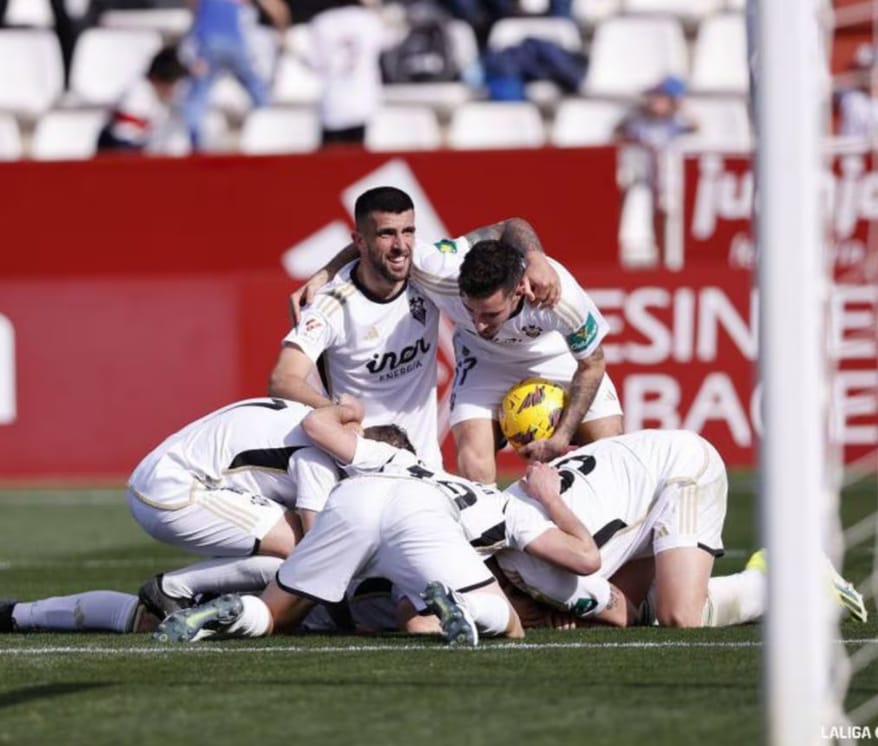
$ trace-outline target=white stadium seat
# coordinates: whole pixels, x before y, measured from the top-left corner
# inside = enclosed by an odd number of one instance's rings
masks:
[[[517,45],[528,37],[533,37],[552,41],[568,51],[583,52],[583,44],[581,35],[575,22],[569,18],[557,17],[513,17],[499,19],[492,27],[488,39],[488,48],[497,50]]]
[[[49,0],[10,0],[5,14],[4,23],[9,26],[25,26],[43,28],[52,28],[54,24],[54,17]]]
[[[23,155],[23,151],[21,135],[18,123],[15,117],[9,114],[0,114],[0,161],[19,160]]]
[[[748,152],[752,147],[752,132],[746,102],[743,98],[710,98],[690,97],[684,101],[684,110],[698,125],[698,132],[682,137],[679,143],[688,150],[703,150],[727,152]]]
[[[367,149],[375,151],[429,150],[439,148],[442,144],[442,135],[437,116],[431,108],[423,106],[402,106],[396,107],[386,106],[379,109],[367,125],[365,143]]]
[[[630,104],[614,101],[579,99],[567,99],[560,104],[555,116],[550,135],[551,144],[561,147],[593,146],[611,144],[614,138],[614,129],[630,108]]]
[[[103,110],[56,110],[44,114],[37,123],[30,146],[30,156],[36,160],[78,160],[91,158],[95,154],[98,135],[102,126],[107,120],[108,113]]]
[[[421,83],[384,85],[382,89],[383,102],[387,104],[404,105],[426,105],[433,109],[441,116],[449,116],[459,107],[472,99],[474,94],[472,87],[460,82],[450,82],[446,83]]]
[[[248,115],[241,130],[240,147],[241,152],[247,154],[273,154],[310,152],[319,148],[321,141],[321,130],[316,111],[308,109],[272,107],[252,110]]]
[[[187,7],[178,8],[159,8],[128,10],[109,10],[102,13],[99,20],[100,25],[107,28],[122,29],[146,29],[158,31],[165,37],[171,39],[179,38],[186,34],[192,23],[192,12]]]
[[[601,21],[621,12],[622,0],[573,0],[572,7],[572,16],[575,21],[583,27],[587,28],[591,28]]]
[[[51,108],[63,91],[63,66],[59,44],[55,32],[43,29],[26,30],[0,30],[0,109],[10,111],[23,116],[35,117]]]
[[[673,15],[688,23],[697,22],[706,17],[723,9],[725,0],[624,0],[623,9],[625,13],[638,14],[636,13]]]
[[[319,100],[323,86],[320,76],[307,66],[299,56],[287,52],[282,55],[279,61],[272,88],[272,100],[274,104],[312,104]]]
[[[91,28],[84,31],[79,38],[73,54],[69,87],[77,102],[95,105],[111,105],[140,77],[146,72],[152,58],[162,46],[162,37],[158,31],[146,29],[134,30]]]
[[[538,108],[530,102],[469,102],[458,108],[452,116],[448,134],[448,145],[456,149],[533,148],[544,146],[546,139],[545,128]]]
[[[638,95],[670,73],[686,79],[688,70],[688,53],[681,23],[672,17],[622,16],[608,19],[597,26],[590,50],[589,66],[583,90],[588,96],[607,96],[628,97]]]
[[[732,93],[742,95],[748,92],[749,82],[745,21],[742,14],[728,13],[706,18],[699,27],[694,45],[691,80],[691,90],[708,93]]]

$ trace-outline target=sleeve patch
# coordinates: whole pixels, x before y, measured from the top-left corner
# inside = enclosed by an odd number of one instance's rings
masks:
[[[579,352],[588,348],[594,341],[597,335],[598,327],[596,320],[590,313],[583,325],[566,337],[567,344],[571,351],[575,352]]]
[[[325,326],[324,322],[319,319],[314,317],[310,317],[305,320],[299,326],[298,331],[301,337],[312,342],[316,341],[320,336]]]
[[[443,239],[433,244],[439,252],[445,254],[455,254],[458,252],[457,243],[453,240],[447,239]]]

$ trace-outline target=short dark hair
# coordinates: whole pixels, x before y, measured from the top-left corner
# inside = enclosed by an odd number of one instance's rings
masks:
[[[362,193],[357,199],[355,205],[355,220],[358,227],[363,225],[369,214],[373,212],[382,212],[399,214],[415,208],[409,195],[402,190],[395,187],[382,186],[370,189]]]
[[[174,83],[188,75],[188,69],[179,59],[176,46],[168,46],[161,49],[152,59],[147,72],[147,78],[166,83]]]
[[[458,283],[460,294],[475,298],[486,298],[502,288],[507,294],[512,293],[519,285],[524,274],[525,266],[523,254],[514,247],[498,240],[483,240],[474,244],[464,258],[459,271]]]
[[[372,440],[384,442],[402,450],[406,450],[416,455],[415,447],[410,443],[406,430],[394,424],[389,425],[379,425],[367,427],[363,431],[363,437]]]

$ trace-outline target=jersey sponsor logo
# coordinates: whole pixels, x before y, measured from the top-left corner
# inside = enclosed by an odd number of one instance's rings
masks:
[[[542,328],[534,324],[530,324],[522,327],[522,332],[527,336],[531,338],[535,338],[542,334],[543,330]]]
[[[597,323],[592,314],[589,314],[587,319],[581,327],[567,336],[566,339],[568,346],[572,352],[579,352],[589,347],[593,342],[597,335]]]
[[[424,298],[417,296],[412,296],[409,300],[410,312],[413,318],[424,326],[426,320],[426,310]]]
[[[456,254],[458,250],[455,241],[448,239],[443,239],[433,244],[439,252],[445,254]]]
[[[379,374],[379,381],[389,380],[406,374],[424,366],[418,356],[429,352],[432,346],[421,337],[412,344],[405,347],[398,353],[390,350],[382,355],[376,353],[366,365],[370,373]]]

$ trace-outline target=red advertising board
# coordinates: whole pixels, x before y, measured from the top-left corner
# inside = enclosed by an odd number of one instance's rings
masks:
[[[748,272],[728,272],[728,241],[747,221],[718,211],[712,234],[694,235],[708,260],[691,262],[683,272],[622,272],[615,260],[620,198],[614,180],[615,156],[610,150],[548,150],[535,153],[438,153],[392,158],[362,153],[283,158],[164,161],[113,161],[77,164],[12,164],[0,167],[0,204],[4,213],[0,285],[0,480],[123,478],[149,449],[180,425],[231,400],[265,393],[267,378],[288,325],[287,296],[298,281],[289,277],[325,260],[349,231],[351,195],[376,179],[402,186],[415,194],[420,233],[455,233],[517,213],[537,226],[548,251],[566,264],[589,290],[612,325],[604,350],[626,413],[626,427],[686,427],[709,436],[731,465],[751,465],[759,426],[755,366],[758,300]],[[834,352],[844,371],[832,388],[838,415],[833,427],[853,458],[877,447],[875,335],[867,335],[875,310],[874,288],[844,280],[833,295],[831,327]],[[451,361],[444,351],[441,359],[446,387]],[[503,457],[507,466],[519,463],[511,453]],[[447,465],[454,466],[452,449],[446,448]]]

